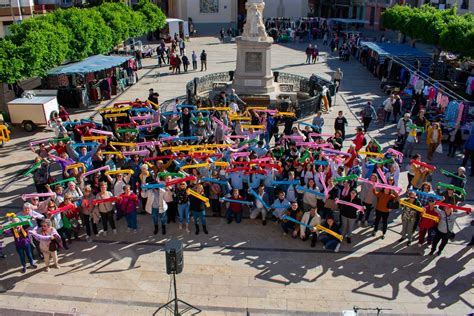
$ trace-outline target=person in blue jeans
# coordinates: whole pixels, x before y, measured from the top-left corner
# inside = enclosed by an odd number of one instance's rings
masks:
[[[159,188],[149,189],[150,190],[145,189],[146,192],[144,193],[147,203],[145,208],[148,213],[151,213],[154,226],[154,235],[158,234],[159,228],[159,223],[161,223],[162,230],[162,234],[165,235],[166,233],[166,224],[168,219],[167,212],[168,206],[164,199],[166,192],[164,189]]]
[[[319,235],[319,239],[323,244],[325,249],[329,250],[333,250],[334,252],[338,252],[340,247],[340,242],[338,239],[331,235],[324,232],[323,232]],[[329,215],[326,219],[326,221],[321,225],[324,227],[338,234],[340,234],[340,229],[338,225],[336,224],[332,215]]]
[[[179,223],[179,228],[181,231],[184,220],[186,220],[186,230],[188,234],[190,232],[189,228],[190,218],[190,207],[189,198],[187,192],[187,186],[185,182],[183,182],[178,184],[175,190],[175,201],[176,201],[178,205]]]
[[[28,231],[29,227],[27,226],[18,226],[5,231],[4,233],[9,236],[13,236],[17,252],[19,256],[22,267],[22,273],[26,273],[26,259],[27,257],[31,268],[38,268],[34,263],[33,258],[31,247],[31,243],[30,239],[28,235]],[[12,220],[13,223],[17,223],[21,221],[15,216]]]
[[[192,212],[195,225],[195,234],[198,235],[200,231],[199,226],[199,222],[201,223],[203,231],[205,234],[209,234],[208,233],[206,225],[206,218],[205,205],[203,201],[193,196],[190,196],[189,199],[190,209]],[[198,194],[204,195],[204,189],[202,185],[203,184],[197,184],[194,189]]]
[[[125,214],[127,223],[127,227],[130,232],[131,229],[135,233],[137,233],[137,208],[139,200],[136,194],[131,191],[130,185],[126,185],[124,188],[124,192],[121,194],[117,203]],[[113,220],[113,214],[112,217]]]

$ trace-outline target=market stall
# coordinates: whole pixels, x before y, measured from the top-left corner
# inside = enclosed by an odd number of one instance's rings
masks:
[[[136,83],[136,64],[133,56],[114,56],[97,55],[86,58],[82,61],[57,67],[48,71],[47,75],[43,80],[43,88],[48,89],[58,89],[57,99],[59,104],[69,108],[86,107],[92,104],[105,100],[110,99],[112,95],[120,94],[128,86]]]

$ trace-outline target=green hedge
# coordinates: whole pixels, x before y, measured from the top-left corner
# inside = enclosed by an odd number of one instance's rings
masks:
[[[446,51],[452,52],[460,54],[464,57],[474,57],[474,50],[473,46],[474,34],[474,18],[471,12],[463,15],[457,15],[456,8],[445,10],[439,10],[429,5],[425,5],[420,8],[415,8],[408,6],[396,5],[382,13],[382,24],[386,28],[398,31],[409,36],[415,40],[420,40],[426,43],[431,44]]]
[[[48,70],[69,60],[78,61],[92,55],[109,52],[116,45],[131,37],[136,37],[163,27],[166,22],[166,18],[162,11],[148,0],[141,0],[134,10],[122,3],[104,3],[96,7],[79,9],[80,8],[60,9],[50,13],[25,20],[20,24],[11,26],[12,35],[0,40],[0,82],[14,83],[21,79],[36,76],[44,76]]]

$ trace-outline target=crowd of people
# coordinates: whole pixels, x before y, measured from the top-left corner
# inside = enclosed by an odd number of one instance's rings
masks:
[[[207,71],[207,52],[203,49],[200,54],[193,50],[190,56],[189,56],[186,50],[186,43],[184,39],[175,35],[174,39],[172,39],[170,45],[167,46],[164,40],[161,41],[156,50],[158,67],[168,66],[172,74],[181,74],[181,68],[186,74],[191,66],[193,71],[198,71],[198,60],[200,64],[200,71]]]
[[[383,151],[378,142],[364,134],[364,127],[358,127],[350,145],[344,149],[347,121],[341,111],[334,122],[334,134],[321,134],[325,121],[321,113],[316,114],[311,124],[297,121],[294,112],[281,112],[263,107],[250,107],[235,94],[221,94],[220,103],[208,108],[198,100],[195,104],[182,104],[177,100],[170,111],[165,112],[158,104],[157,92],[150,91],[148,100],[115,105],[100,111],[101,121],[82,120],[78,121],[57,121],[56,138],[31,142],[30,147],[35,156],[35,164],[25,175],[32,175],[37,192],[21,196],[25,201],[21,213],[7,215],[11,220],[0,227],[2,234],[13,236],[22,267],[26,272],[26,259],[34,269],[34,256],[45,259],[45,266],[49,271],[51,257],[55,267],[59,267],[57,251],[66,251],[73,240],[80,238],[85,230],[85,238],[89,243],[96,236],[117,233],[116,221],[125,220],[130,233],[138,233],[137,214],[151,214],[142,223],[148,223],[140,231],[167,234],[167,225],[176,225],[187,233],[206,234],[212,229],[207,224],[206,215],[224,216],[228,224],[239,223],[248,215],[251,220],[260,220],[265,227],[268,220],[278,224],[283,234],[306,241],[314,248],[319,240],[325,249],[338,252],[342,242],[351,244],[355,226],[372,227],[372,236],[378,235],[381,223],[380,239],[386,236],[390,214],[401,211],[402,225],[400,242],[405,241],[409,247],[418,228],[418,247],[431,247],[430,254],[441,254],[449,239],[453,238],[454,223],[458,217],[469,213],[471,209],[459,205],[465,197],[466,175],[463,166],[453,172],[440,169],[449,183],[432,184],[430,178],[438,168],[422,161],[421,154],[406,155],[392,148]],[[399,186],[401,167],[407,161],[408,185],[406,191]],[[428,122],[416,120],[413,128],[424,127]],[[428,139],[432,138],[434,131],[428,130]]]

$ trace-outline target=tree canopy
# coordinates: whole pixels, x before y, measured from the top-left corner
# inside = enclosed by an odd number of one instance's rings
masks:
[[[148,0],[140,0],[137,6],[133,9],[120,2],[108,2],[92,8],[78,8],[60,9],[42,16],[33,17],[11,27],[12,35],[0,40],[0,82],[13,83],[24,78],[35,76],[44,76],[48,70],[67,61],[76,61],[81,60],[91,55],[110,52],[114,46],[131,37],[136,37],[163,27],[166,22],[166,18],[162,11]]]
[[[425,5],[419,8],[415,8],[408,6],[395,5],[395,6],[386,10],[382,15],[382,24],[386,28],[399,31],[415,40],[419,40],[433,45],[446,51],[457,53],[465,57],[474,57],[474,49],[472,44],[474,36],[474,17],[470,12],[463,15],[457,15],[455,7],[447,10],[440,10],[429,5]]]

